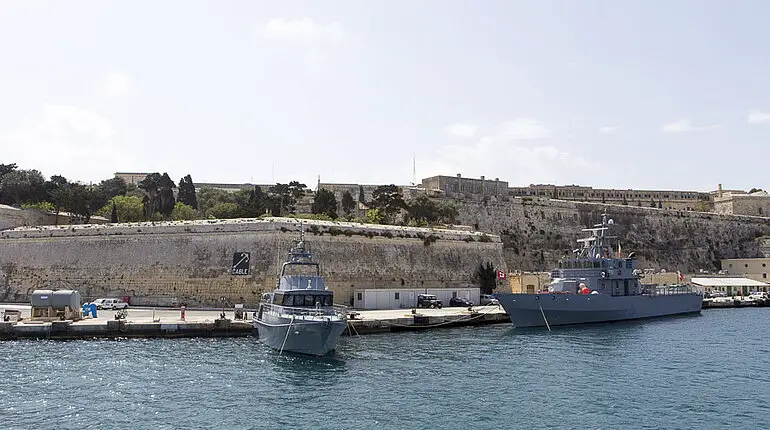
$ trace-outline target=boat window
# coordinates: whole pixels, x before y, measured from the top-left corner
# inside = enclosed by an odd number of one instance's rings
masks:
[[[283,296],[283,300],[280,302],[276,301],[276,303],[285,306],[293,306],[294,296],[289,294],[287,294]]]
[[[603,268],[607,268],[607,264],[606,260],[602,260],[604,261],[601,261],[601,267]]]
[[[631,267],[632,269],[632,260],[627,260],[626,263],[626,268],[630,269]]]
[[[276,293],[274,296],[273,303],[280,305],[284,304],[283,303],[284,298],[284,294],[282,293]]]
[[[306,295],[308,296],[304,296],[304,306],[315,306],[315,297],[317,296],[310,295]]]
[[[598,261],[594,261],[593,263],[593,267],[595,268],[599,268],[600,266],[600,262]]]

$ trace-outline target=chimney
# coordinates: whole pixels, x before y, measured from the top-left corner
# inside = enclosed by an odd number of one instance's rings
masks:
[[[722,198],[723,194],[722,184],[718,184],[718,197]]]

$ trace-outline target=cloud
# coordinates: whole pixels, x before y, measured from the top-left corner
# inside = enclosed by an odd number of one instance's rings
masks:
[[[457,123],[447,127],[446,132],[454,136],[467,138],[472,137],[477,133],[478,127],[473,125],[462,123]]]
[[[269,21],[264,27],[263,31],[266,38],[270,40],[283,41],[301,45],[315,45],[329,43],[336,43],[342,41],[345,36],[342,26],[338,22],[333,22],[329,24],[322,24],[316,23],[313,19],[306,17],[296,19],[274,18]]]
[[[520,118],[504,123],[498,127],[496,134],[502,137],[515,140],[530,139],[546,139],[551,137],[552,133],[544,124],[536,120],[527,118]]]
[[[770,123],[770,113],[757,110],[752,110],[748,116],[748,124],[757,124]]]
[[[663,126],[659,131],[666,133],[685,133],[690,132],[701,131],[718,128],[721,128],[722,126],[718,124],[703,126],[697,126],[693,125],[689,119],[683,118],[673,123]]]
[[[98,92],[101,97],[112,99],[126,97],[134,94],[135,90],[135,86],[132,80],[128,74],[121,72],[117,72],[113,71],[108,74],[98,87]]]
[[[430,161],[423,163],[420,174],[424,177],[436,175],[453,175],[460,172],[465,176],[478,178],[483,175],[490,180],[496,177],[509,181],[511,185],[537,183],[568,183],[591,169],[591,164],[582,157],[573,155],[561,149],[548,140],[554,136],[550,129],[542,122],[532,119],[520,118],[500,124],[485,133],[477,133],[481,136],[472,143],[447,145],[439,149]]]
[[[119,149],[116,142],[117,135],[113,124],[110,120],[91,110],[69,105],[46,104],[38,114],[24,120],[15,128],[6,132],[0,131],[0,144],[5,162],[17,163],[20,167],[37,169],[47,176],[59,174],[71,180],[98,181],[113,176],[116,159],[129,166],[135,164],[133,153]]]
[[[603,126],[598,129],[599,134],[606,134],[604,135],[613,134],[620,128],[616,126]]]

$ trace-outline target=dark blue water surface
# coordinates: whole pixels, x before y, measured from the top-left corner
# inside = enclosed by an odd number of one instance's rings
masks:
[[[336,354],[320,359],[280,355],[251,338],[0,342],[0,428],[24,429],[101,428],[135,429],[252,428],[376,429],[593,428],[770,428],[770,330],[767,325],[770,308],[704,310],[702,315],[625,323],[530,330],[517,330],[505,325],[343,338]]]

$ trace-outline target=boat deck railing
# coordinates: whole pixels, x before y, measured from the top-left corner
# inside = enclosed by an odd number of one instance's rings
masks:
[[[346,306],[340,305],[313,307],[292,307],[280,305],[263,303],[261,306],[264,311],[278,313],[284,315],[292,315],[300,317],[314,317],[337,316],[341,318],[346,317],[348,309]]]
[[[642,294],[645,295],[656,296],[667,295],[690,294],[699,294],[700,292],[697,288],[691,285],[643,285],[643,289]]]

